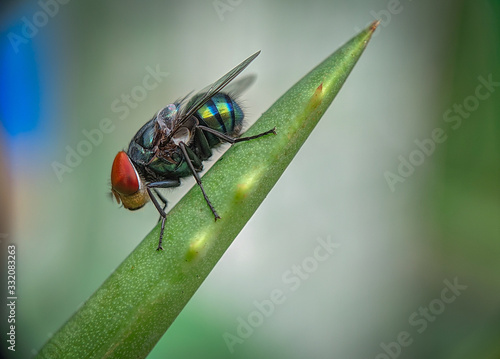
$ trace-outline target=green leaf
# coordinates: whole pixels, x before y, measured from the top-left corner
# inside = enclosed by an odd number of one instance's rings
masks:
[[[366,46],[379,22],[375,22],[344,45],[299,81],[274,104],[244,135],[250,136],[276,127],[277,135],[270,135],[232,146],[223,156],[203,177],[204,186],[221,219],[215,222],[198,186],[194,186],[168,214],[163,253],[156,251],[159,229],[159,225],[149,234],[90,298],[46,344],[39,353],[40,358],[139,358],[147,356],[199,287],[277,181],[307,138],[338,92]]]

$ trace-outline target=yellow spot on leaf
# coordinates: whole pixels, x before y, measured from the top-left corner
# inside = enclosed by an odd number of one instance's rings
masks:
[[[207,249],[206,236],[206,234],[199,234],[201,235],[195,237],[198,239],[192,241],[186,254],[186,261],[190,262],[204,255]]]

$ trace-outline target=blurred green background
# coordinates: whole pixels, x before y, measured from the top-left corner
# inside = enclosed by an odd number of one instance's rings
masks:
[[[382,21],[373,39],[328,112],[266,200],[148,358],[174,357],[233,358],[500,358],[500,157],[499,153],[500,87],[500,1],[258,1],[232,0],[168,2],[160,1],[45,1],[2,2],[0,49],[0,178],[1,190],[0,245],[4,254],[8,244],[17,245],[17,341],[15,357],[30,357],[66,321],[156,224],[158,214],[152,205],[133,213],[120,208],[109,198],[109,174],[114,156],[158,109],[192,91],[205,87],[255,51],[263,52],[245,72],[258,74],[258,80],[242,99],[250,124],[303,75],[376,18]],[[258,323],[257,307],[279,289],[286,298]],[[312,266],[319,237],[339,244],[332,255]],[[225,332],[236,336],[242,320],[256,325],[240,343],[227,346]],[[85,148],[86,133],[95,133],[103,119],[110,119],[113,128]],[[187,179],[181,188],[167,192],[172,206],[195,182]],[[144,91],[144,80],[151,69],[162,72],[152,89]],[[74,150],[85,154],[78,163],[67,164],[67,152]],[[297,288],[286,279],[299,278],[297,268],[304,270]],[[54,163],[69,166],[57,175]]]

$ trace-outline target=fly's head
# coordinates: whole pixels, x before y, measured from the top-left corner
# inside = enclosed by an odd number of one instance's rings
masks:
[[[111,181],[112,187],[111,191],[118,203],[122,202],[124,207],[130,210],[135,210],[144,206],[149,201],[149,196],[144,182],[130,158],[124,151],[120,151],[116,156],[113,163],[111,173]]]

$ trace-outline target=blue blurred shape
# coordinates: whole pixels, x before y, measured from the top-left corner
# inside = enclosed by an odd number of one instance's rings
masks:
[[[22,21],[18,23],[14,24],[3,31],[0,36],[0,119],[6,132],[11,136],[36,130],[40,119],[40,87],[38,70],[36,58],[36,53],[33,47],[33,41],[29,40],[20,47],[17,54],[9,38],[9,34],[15,34],[21,36]]]

